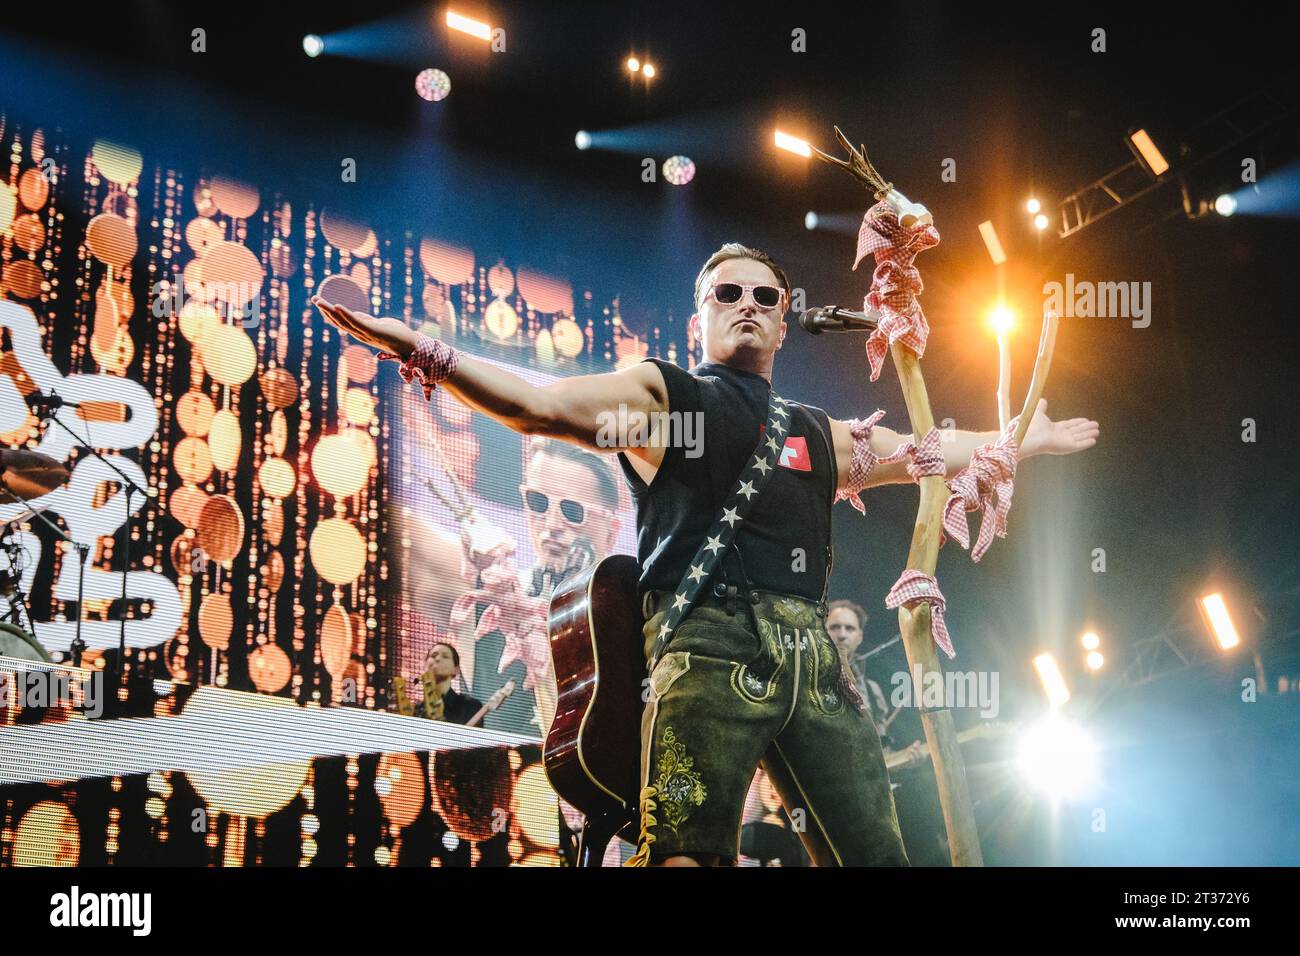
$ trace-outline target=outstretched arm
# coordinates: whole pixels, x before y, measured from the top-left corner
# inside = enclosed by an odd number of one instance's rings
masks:
[[[618,372],[571,377],[540,387],[484,361],[459,352],[454,372],[440,384],[455,398],[520,433],[556,438],[604,452],[626,451],[658,467],[662,460],[664,448],[651,446],[625,447],[607,444],[611,431],[601,429],[602,419],[625,406],[629,414],[639,412],[648,416],[668,411],[667,388],[661,371],[652,363],[641,363]],[[363,315],[314,297],[312,301],[333,325],[367,345],[393,353],[404,361],[411,356],[421,336],[400,320]]]
[[[1083,417],[1054,422],[1046,414],[1046,399],[1041,399],[1029,427],[1019,456],[1021,460],[1043,454],[1063,455],[1082,451],[1093,446],[1099,435],[1099,424]],[[941,429],[946,478],[950,478],[970,463],[971,455],[977,447],[998,439],[998,431],[977,432],[952,429]],[[838,491],[849,487],[854,440],[849,423],[832,419],[831,424],[839,476]],[[912,434],[902,434],[876,424],[868,439],[871,453],[878,458],[886,458],[906,442],[914,440]],[[911,482],[906,460],[874,465],[868,474],[862,487]]]

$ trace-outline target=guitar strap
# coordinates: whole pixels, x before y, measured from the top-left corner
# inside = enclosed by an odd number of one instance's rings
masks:
[[[664,652],[677,626],[687,617],[726,549],[730,546],[740,525],[779,464],[779,457],[788,423],[787,402],[770,390],[766,424],[757,446],[739,476],[729,496],[724,500],[722,511],[716,518],[675,591],[675,599],[660,627],[648,666],[651,673]]]

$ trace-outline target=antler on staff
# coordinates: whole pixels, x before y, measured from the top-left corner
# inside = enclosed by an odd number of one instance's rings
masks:
[[[810,147],[820,160],[844,169],[870,189],[877,200],[884,199],[893,188],[892,183],[886,182],[867,157],[865,145],[855,148],[836,125],[834,131],[837,139],[850,156],[846,161],[829,155],[815,147]]]

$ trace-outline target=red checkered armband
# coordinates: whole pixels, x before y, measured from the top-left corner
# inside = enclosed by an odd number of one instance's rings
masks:
[[[421,334],[416,346],[409,358],[400,364],[399,373],[405,382],[409,383],[418,379],[424,390],[426,400],[431,399],[433,390],[455,372],[461,352],[439,340]],[[401,360],[399,355],[382,351],[377,358],[383,359]]]

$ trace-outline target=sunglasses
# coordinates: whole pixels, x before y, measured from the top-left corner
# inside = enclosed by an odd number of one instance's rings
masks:
[[[570,499],[559,499],[558,503],[561,513],[565,520],[574,525],[580,525],[584,523],[589,509],[580,502]],[[552,509],[552,499],[543,492],[533,489],[523,489],[523,495],[528,508],[536,514],[547,514]]]
[[[755,305],[761,309],[768,310],[774,309],[781,303],[784,293],[782,289],[768,285],[757,285],[730,283],[718,283],[711,288],[705,298],[712,297],[721,304],[728,305],[740,302],[745,293],[750,292]]]

